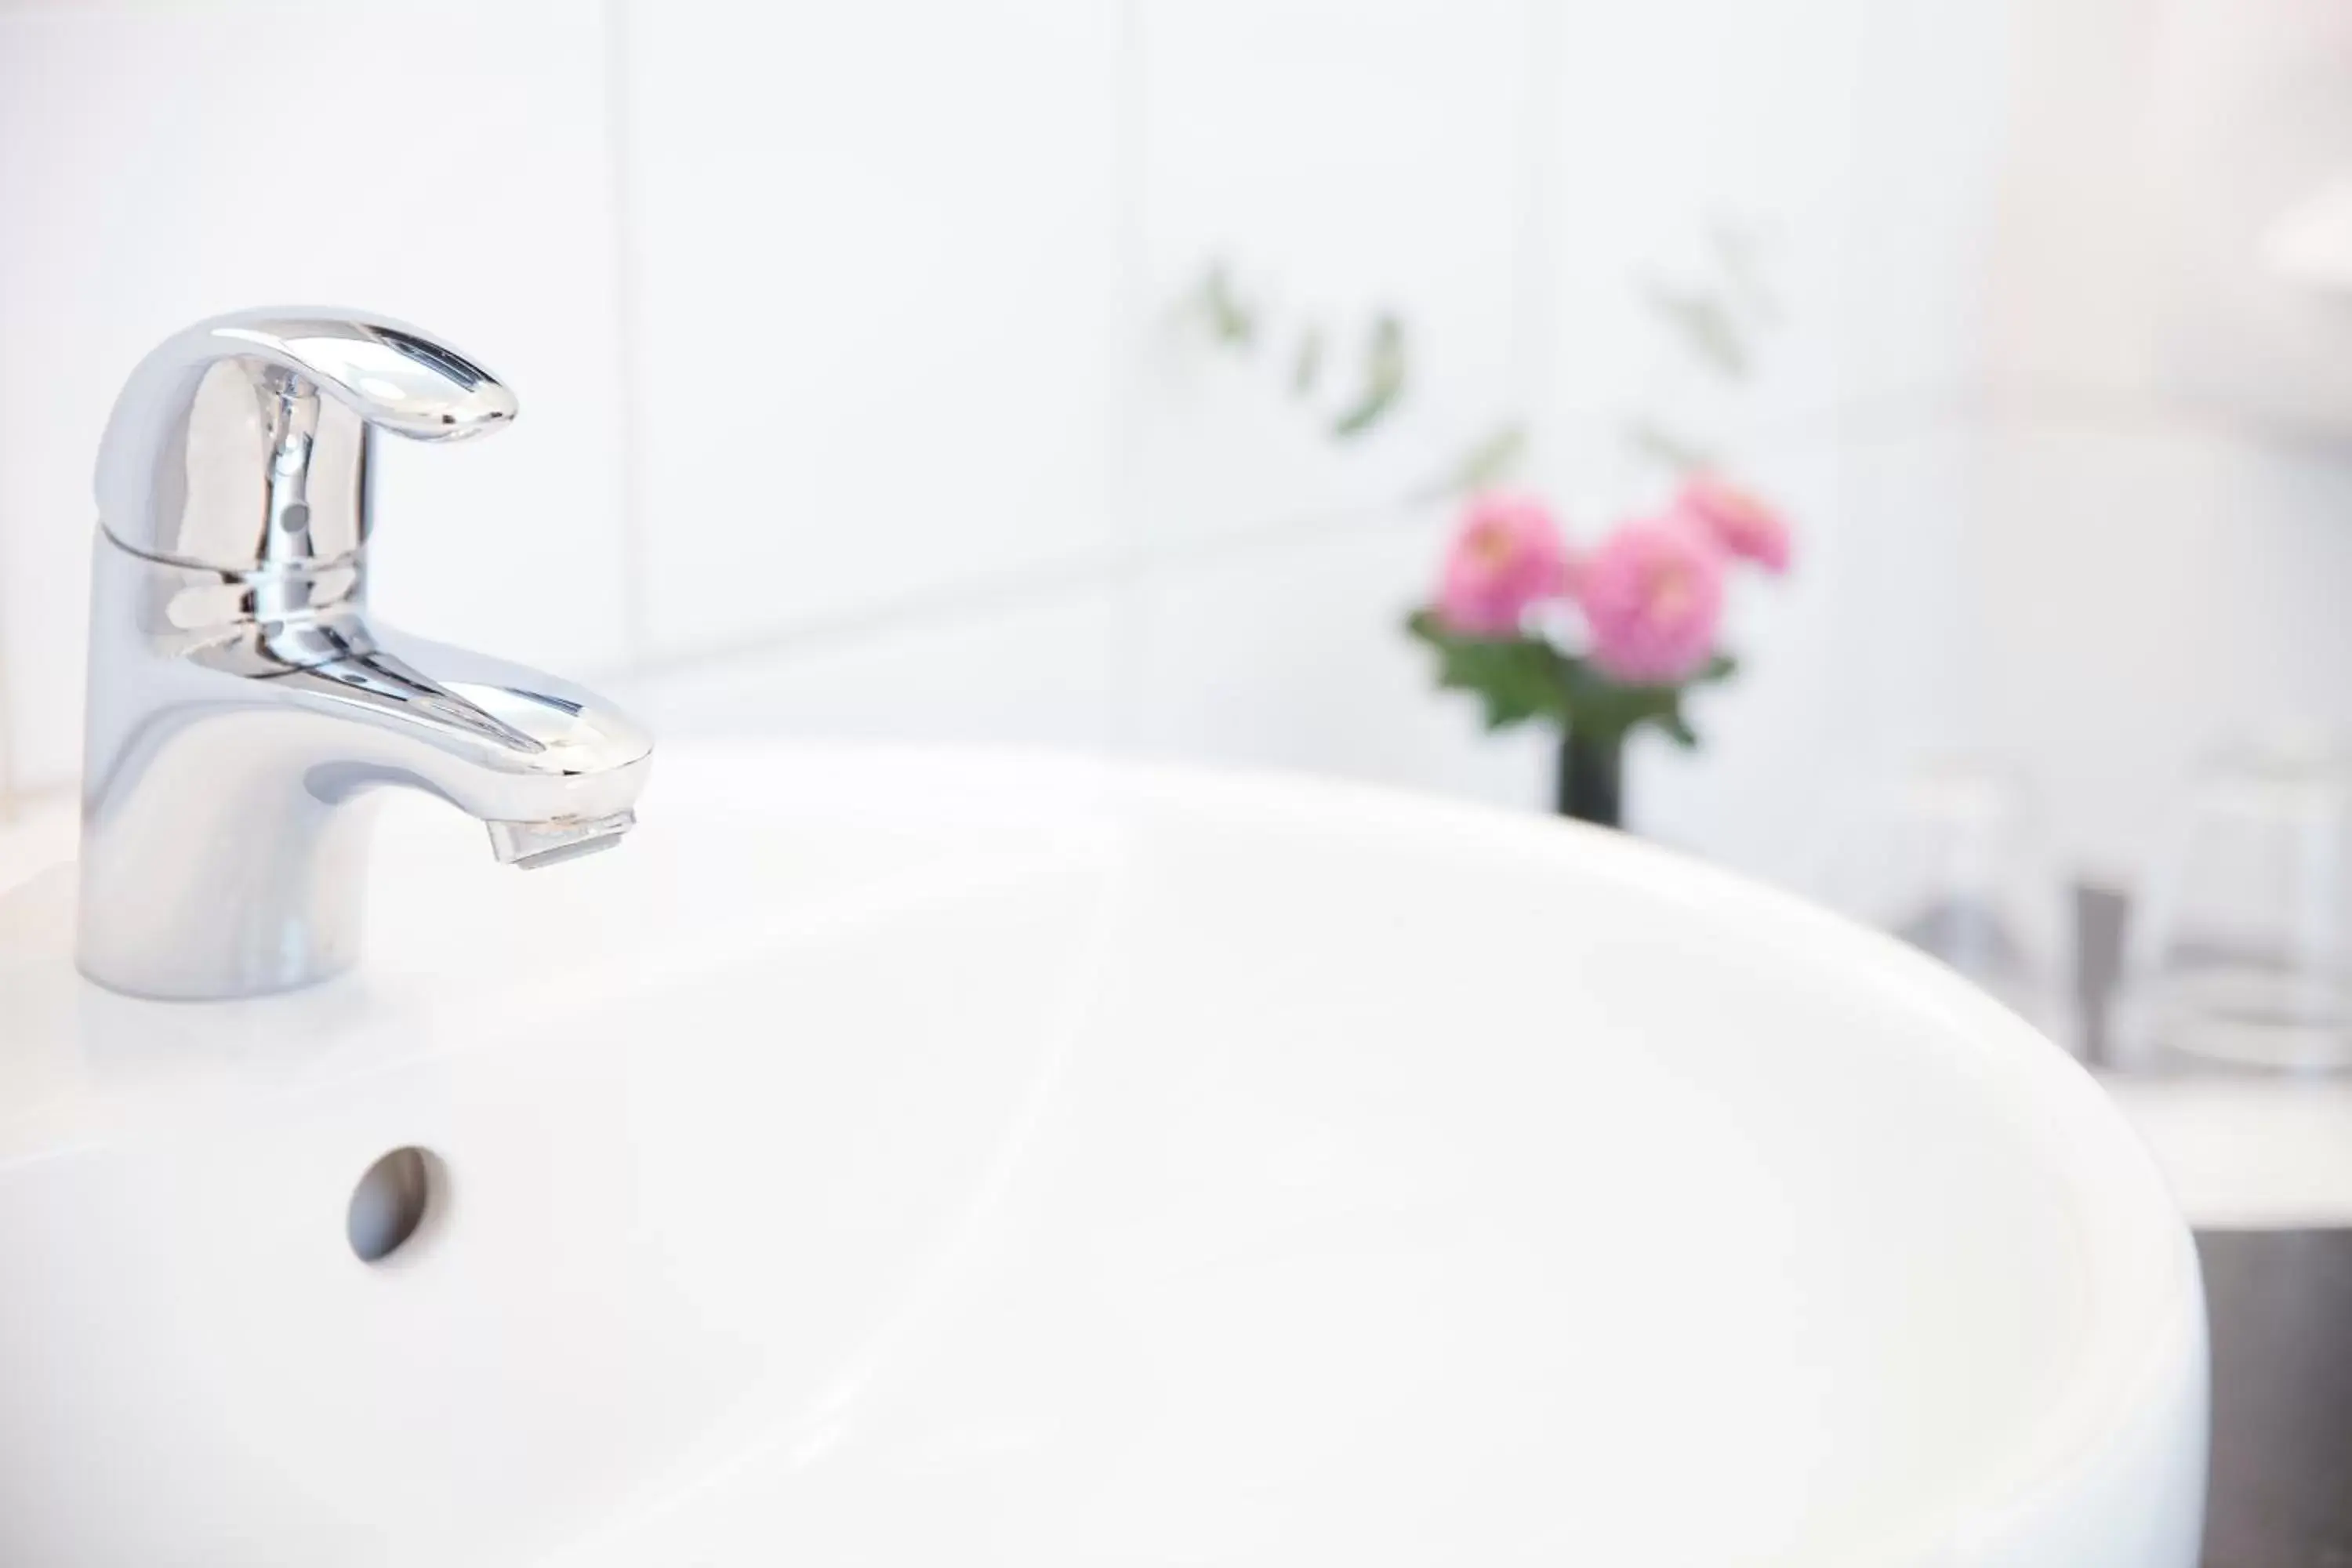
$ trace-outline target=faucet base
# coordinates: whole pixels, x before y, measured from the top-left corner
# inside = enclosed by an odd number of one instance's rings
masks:
[[[330,805],[302,796],[279,800],[277,810],[208,824],[209,837],[194,840],[182,813],[148,809],[177,791],[160,791],[140,799],[85,799],[76,963],[85,978],[118,993],[155,1000],[200,1001],[274,994],[322,984],[352,968],[362,949],[363,874],[376,803],[363,797]]]
[[[385,788],[419,791],[490,825],[492,847],[501,860],[539,867],[614,842],[628,828],[650,764],[651,739],[597,696],[531,669],[400,635],[366,616],[364,553],[329,568],[236,574],[149,559],[125,548],[100,528],[94,544],[89,691],[86,725],[78,965],[93,983],[136,996],[183,1001],[259,996],[318,984],[348,970],[359,957],[373,798]]]

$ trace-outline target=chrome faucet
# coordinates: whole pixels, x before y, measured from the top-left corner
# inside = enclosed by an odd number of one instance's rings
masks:
[[[378,786],[406,786],[439,797],[487,824],[497,859],[534,868],[613,844],[631,826],[653,749],[647,733],[596,696],[528,668],[397,634],[369,618],[366,604],[373,441],[378,428],[426,442],[471,438],[515,417],[513,395],[467,358],[400,323],[353,312],[290,309],[239,312],[199,323],[162,344],[135,369],[114,408],[98,458],[77,962],[91,981],[135,995],[178,999],[242,998],[301,986],[342,972],[358,955],[369,799]]]

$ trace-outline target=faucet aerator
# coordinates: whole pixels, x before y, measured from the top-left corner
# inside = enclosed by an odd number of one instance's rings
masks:
[[[635,822],[635,809],[625,809],[607,816],[592,818],[560,819],[538,823],[492,821],[486,824],[496,859],[525,870],[537,869],[584,857],[618,845]]]

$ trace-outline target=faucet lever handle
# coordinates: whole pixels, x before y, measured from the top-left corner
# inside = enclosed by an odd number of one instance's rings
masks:
[[[144,556],[235,574],[343,558],[363,545],[371,526],[368,466],[374,428],[428,442],[463,439],[498,427],[516,416],[513,394],[469,358],[410,326],[368,313],[280,307],[236,312],[198,322],[163,342],[140,362],[119,397],[101,442],[95,481],[100,524],[116,543]]]

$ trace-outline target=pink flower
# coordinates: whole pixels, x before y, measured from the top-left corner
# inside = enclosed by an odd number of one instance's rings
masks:
[[[1791,556],[1791,532],[1784,518],[1751,494],[1720,480],[1704,477],[1688,481],[1675,503],[1675,510],[1695,520],[1723,551],[1735,557],[1748,560],[1778,575],[1787,571]]]
[[[1592,662],[1612,678],[1629,684],[1675,683],[1695,673],[1713,651],[1725,596],[1723,556],[1710,536],[1680,512],[1624,522],[1579,564],[1573,592],[1589,628]]]
[[[1567,590],[1567,553],[1555,521],[1541,501],[1529,497],[1486,495],[1472,499],[1448,551],[1437,603],[1438,617],[1454,632],[1475,637],[1505,637],[1518,635],[1528,608]]]

